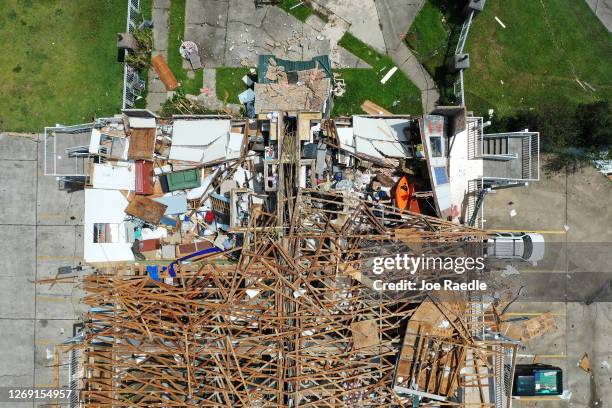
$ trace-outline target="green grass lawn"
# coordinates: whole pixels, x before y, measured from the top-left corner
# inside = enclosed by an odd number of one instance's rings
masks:
[[[236,68],[230,67],[218,67],[216,70],[216,96],[220,100],[224,102],[227,96],[227,103],[240,103],[238,99],[238,94],[246,90],[247,88],[246,84],[241,80],[243,76],[249,73],[249,68],[241,67]]]
[[[122,98],[123,66],[117,60],[116,33],[125,31],[127,8],[126,0],[84,0],[77,2],[69,0],[35,1],[3,0],[0,16],[1,57],[0,62],[0,94],[2,98],[0,105],[0,130],[25,131],[41,132],[44,126],[51,126],[57,123],[72,124],[88,122],[94,117],[113,115],[121,108]]]
[[[437,0],[427,0],[423,7],[415,19],[406,36],[406,42],[418,58],[421,63],[425,66],[431,75],[435,75],[435,69],[443,64],[449,36],[449,30],[444,13],[439,6]]]
[[[188,78],[187,71],[183,67],[183,59],[179,52],[179,48],[184,38],[185,2],[185,0],[171,0],[170,16],[168,44],[168,65],[180,83],[185,93],[190,94],[199,95],[203,84],[203,70],[196,70],[194,78]]]
[[[314,13],[313,9],[305,3],[300,0],[281,0],[277,5],[281,8],[289,13],[304,23],[308,17]]]
[[[434,79],[439,89],[441,98],[440,104],[455,104],[454,85],[457,74],[449,70],[449,64],[454,53],[460,31],[464,21],[464,17],[462,3],[455,0],[427,0],[407,32],[405,41],[420,62]]]
[[[373,68],[369,69],[338,69],[334,71],[339,74],[345,80],[347,91],[344,96],[335,98],[334,103],[333,116],[359,114],[363,113],[360,106],[367,99],[394,113],[417,114],[422,112],[422,108],[419,90],[402,72],[398,70],[384,85],[380,83],[381,78],[395,65],[390,58],[377,52],[347,32],[340,40],[339,45],[346,49],[366,62]]]
[[[555,0],[528,1],[520,0],[489,0],[482,15],[476,17],[468,38],[466,49],[470,54],[471,67],[465,74],[466,106],[481,115],[491,108],[496,110],[498,115],[510,115],[519,109],[537,108],[544,105],[585,103],[600,99],[610,100],[612,96],[612,37],[583,1]],[[576,78],[589,84],[595,88],[595,92],[587,92],[576,82]],[[493,18],[498,16],[507,28],[502,28]]]

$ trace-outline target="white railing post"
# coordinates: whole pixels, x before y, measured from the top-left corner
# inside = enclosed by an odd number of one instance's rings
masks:
[[[124,62],[123,91],[122,99],[123,97],[122,108],[124,109],[133,107],[134,103],[134,97],[133,99],[134,92],[132,91],[133,85],[138,79],[137,73],[130,74],[130,67]],[[139,0],[128,0],[127,9],[127,13],[126,32],[132,32],[136,25],[135,16],[140,13],[140,7]]]

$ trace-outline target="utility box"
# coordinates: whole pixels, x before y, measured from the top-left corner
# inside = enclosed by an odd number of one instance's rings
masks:
[[[463,70],[469,68],[470,66],[469,54],[465,53],[461,53],[463,54],[458,54],[454,55],[453,64],[453,69],[456,71]]]
[[[470,0],[469,7],[469,9],[477,11],[482,11],[486,2],[486,0]]]
[[[512,396],[554,396],[563,394],[563,386],[562,371],[559,367],[543,364],[526,364],[524,365],[516,365],[513,382]]]

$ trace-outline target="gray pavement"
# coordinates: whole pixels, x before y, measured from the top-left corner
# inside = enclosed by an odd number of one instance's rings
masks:
[[[530,363],[535,355],[544,355],[539,362],[556,365],[564,369],[566,388],[573,393],[570,401],[547,402],[547,406],[580,408],[609,406],[594,403],[598,400],[605,403],[612,401],[612,302],[598,302],[587,306],[579,300],[548,302],[547,297],[549,293],[566,291],[568,295],[583,299],[592,293],[612,275],[612,215],[607,204],[612,196],[612,183],[593,168],[587,168],[575,174],[542,175],[540,181],[530,183],[528,187],[501,190],[486,197],[484,211],[486,229],[538,230],[545,236],[547,259],[533,266],[520,267],[521,274],[517,279],[529,282],[526,289],[531,292],[527,298],[521,297],[508,311],[516,313],[554,312],[559,331],[531,341],[520,352],[526,356],[519,359],[519,363]],[[592,375],[581,370],[576,364],[588,352],[593,370]],[[533,406],[524,402],[517,402],[512,405],[519,408]],[[516,216],[509,215],[514,208]]]
[[[589,6],[600,20],[604,26],[608,29],[608,31],[612,32],[612,0],[585,0]]]
[[[204,67],[211,68],[222,66],[236,67],[256,65],[258,56],[262,54],[274,54],[281,58],[292,59],[309,59],[315,56],[331,53],[332,61],[335,67],[369,67],[364,62],[349,53],[336,52],[336,43],[349,27],[349,23],[333,15],[325,21],[315,14],[311,15],[304,24],[278,7],[267,5],[256,7],[254,2],[238,0],[187,0],[186,5],[185,39],[197,42]]]
[[[315,0],[312,2],[324,8],[349,23],[348,31],[360,40],[382,53],[386,52],[385,42],[379,22],[378,14],[374,0]]]
[[[55,276],[59,266],[75,265],[82,261],[82,245],[84,198],[82,190],[71,194],[59,190],[57,179],[43,176],[43,144],[38,142],[38,136],[28,137],[0,134],[0,231],[0,252],[4,267],[0,273],[0,344],[0,386],[22,386],[55,387],[68,381],[66,367],[59,369],[52,367],[57,364],[55,345],[72,336],[73,328],[84,308],[80,301],[82,293],[72,285],[59,284],[52,287],[46,284],[35,284],[36,280]],[[33,406],[32,402],[11,404],[0,402],[0,406]]]
[[[168,56],[168,36],[170,8],[170,0],[153,0],[152,9],[152,19],[154,24],[153,31],[153,55],[163,55],[166,60]],[[159,110],[168,97],[168,92],[153,67],[149,67],[148,81],[147,108],[155,112]]]

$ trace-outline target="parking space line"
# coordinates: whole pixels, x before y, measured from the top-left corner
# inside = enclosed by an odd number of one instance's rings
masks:
[[[82,257],[72,256],[46,256],[42,255],[35,258],[38,260],[64,260],[68,261],[77,260],[82,260],[83,258]]]
[[[521,233],[535,233],[552,235],[557,234],[561,235],[567,233],[567,231],[563,230],[541,230],[521,229],[496,229],[492,230],[488,230],[487,232],[490,233],[500,232],[505,233],[514,233],[512,232]]]

